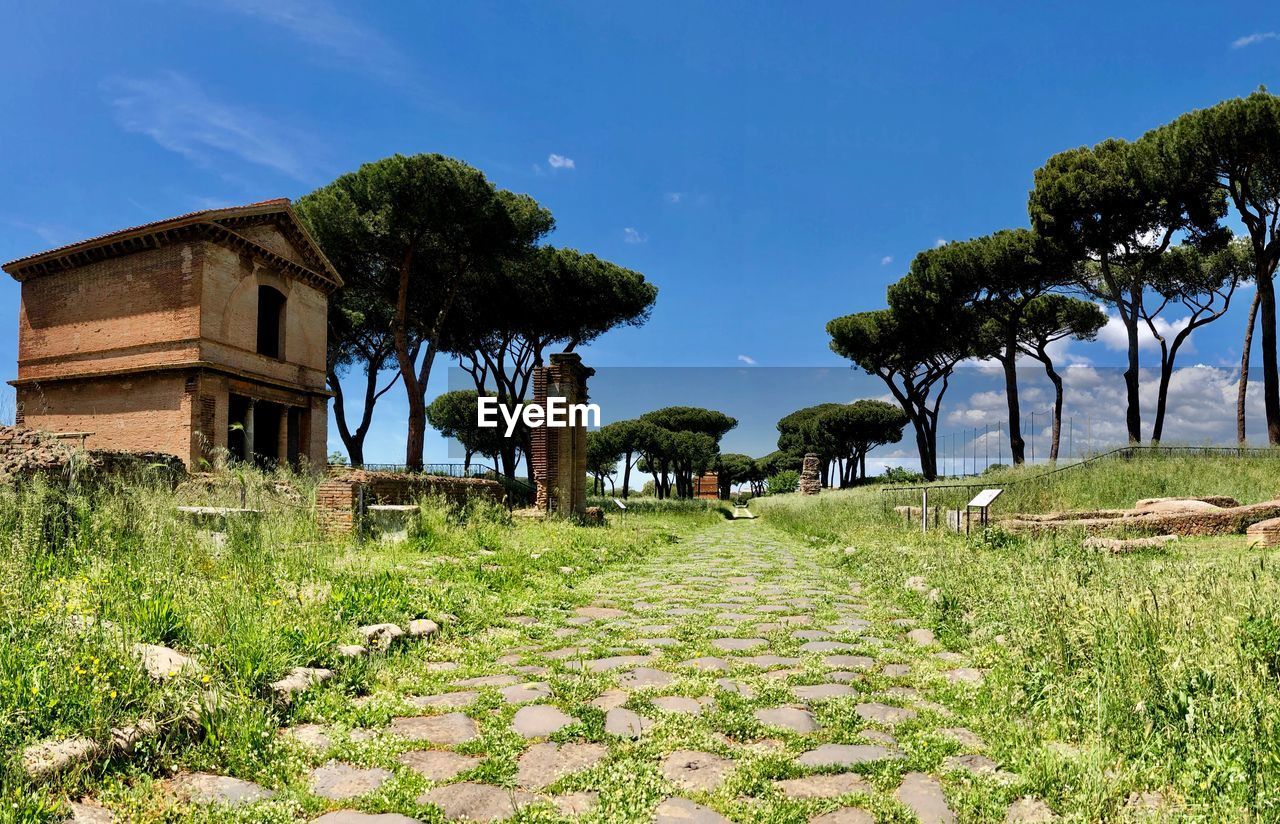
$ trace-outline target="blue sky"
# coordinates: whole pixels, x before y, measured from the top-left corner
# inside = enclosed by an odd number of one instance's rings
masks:
[[[554,211],[559,227],[552,242],[587,250],[646,273],[662,290],[649,325],[611,333],[583,354],[594,365],[800,366],[843,366],[826,346],[823,324],[837,314],[877,307],[915,252],[942,239],[964,238],[1026,223],[1025,202],[1033,170],[1055,151],[1113,136],[1132,137],[1185,111],[1280,82],[1280,14],[1255,4],[1156,3],[986,4],[651,3],[632,7],[595,3],[339,4],[321,0],[225,0],[54,4],[6,0],[0,35],[0,258],[7,259],[94,234],[203,207],[303,194],[361,163],[394,152],[436,151],[466,159],[503,187],[530,193]],[[1237,360],[1247,294],[1230,316],[1196,335],[1186,362],[1223,366]],[[18,288],[0,281],[0,374],[13,376]],[[403,407],[396,389],[379,415],[372,459],[397,460]],[[1101,365],[1118,364],[1121,353],[1104,342],[1072,349],[1071,357]]]

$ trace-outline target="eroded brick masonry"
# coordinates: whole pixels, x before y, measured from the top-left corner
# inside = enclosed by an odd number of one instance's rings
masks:
[[[162,452],[178,456],[194,470],[222,456],[259,463],[326,464],[327,392],[325,385],[327,299],[342,281],[283,199],[246,206],[202,211],[98,237],[7,263],[3,269],[22,284],[17,380],[17,423],[46,432],[81,432],[88,448]]]

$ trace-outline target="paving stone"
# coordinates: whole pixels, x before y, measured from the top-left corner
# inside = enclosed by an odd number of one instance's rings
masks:
[[[468,706],[479,697],[479,693],[475,691],[458,691],[427,696],[412,696],[405,699],[406,703],[419,708],[445,708],[456,709]]]
[[[679,639],[668,637],[646,637],[636,639],[634,643],[638,646],[656,648],[665,648],[680,645]]]
[[[887,725],[893,725],[916,717],[917,713],[913,710],[875,702],[857,704],[854,711],[861,717],[866,720]]]
[[[98,756],[103,748],[95,741],[85,737],[75,737],[30,745],[24,749],[22,759],[23,767],[28,777],[34,780],[40,780],[60,773],[74,765],[88,761]]]
[[[799,756],[795,761],[800,765],[813,767],[836,766],[850,766],[882,760],[902,758],[902,754],[897,750],[878,745],[824,744]]]
[[[639,667],[631,671],[623,674],[618,679],[619,685],[624,689],[662,688],[670,685],[676,680],[674,675],[663,670],[646,667]]]
[[[949,756],[943,760],[942,769],[947,770],[963,771],[975,774],[996,774],[999,770],[998,763],[985,756],[976,754],[962,754],[964,755]]]
[[[871,793],[874,789],[867,779],[856,773],[842,773],[838,774],[816,775],[801,778],[773,781],[774,786],[785,797],[791,799],[809,799],[835,797],[853,792]]]
[[[653,655],[621,655],[586,661],[585,665],[588,670],[598,673],[625,667],[633,667],[645,664],[653,660]]]
[[[198,804],[218,804],[228,806],[240,806],[272,798],[276,793],[258,784],[228,776],[205,773],[186,773],[169,780],[167,787],[168,793],[180,801]]]
[[[814,641],[820,641],[830,639],[831,633],[821,630],[798,630],[791,633],[790,637],[797,640]]]
[[[863,673],[841,670],[827,672],[825,676],[830,682],[843,683],[851,683],[865,680]]]
[[[408,624],[408,633],[411,637],[418,638],[426,638],[435,635],[439,630],[439,626],[434,621],[427,619],[413,619]]]
[[[721,651],[741,651],[755,649],[767,645],[767,640],[760,638],[718,638],[711,641],[712,646]]]
[[[558,708],[550,705],[528,705],[517,711],[512,721],[512,728],[525,738],[545,737],[576,722],[575,718],[566,714]]]
[[[984,749],[986,746],[985,742],[976,734],[967,728],[959,727],[953,727],[951,728],[943,728],[935,730],[935,732],[955,742],[964,747],[972,749]]]
[[[342,644],[336,648],[338,655],[343,658],[352,659],[362,658],[368,654],[368,650],[365,646],[357,644]]]
[[[621,689],[609,689],[590,702],[591,705],[606,712],[611,709],[622,706],[629,698],[628,693]]]
[[[948,670],[945,675],[950,682],[974,686],[978,686],[982,684],[984,680],[984,673],[980,669],[965,667]]]
[[[845,684],[837,683],[826,683],[817,685],[795,686],[791,688],[796,697],[802,700],[809,701],[824,700],[857,694],[857,690]]]
[[[670,713],[678,713],[694,715],[701,715],[704,705],[696,699],[682,696],[664,696],[652,699],[653,705],[659,710]]]
[[[890,747],[895,747],[899,744],[896,737],[884,731],[873,729],[860,730],[858,734],[862,739]]]
[[[798,665],[802,663],[801,659],[793,657],[782,656],[771,654],[748,656],[737,659],[742,663],[757,667],[764,668],[786,667]]]
[[[793,707],[762,708],[755,711],[754,716],[758,722],[765,726],[778,727],[802,734],[807,734],[819,730],[819,725],[812,714],[807,710]]]
[[[734,768],[734,763],[729,759],[709,753],[697,751],[679,750],[668,755],[662,762],[661,769],[663,777],[681,789],[707,792],[712,791],[719,787]]]
[[[563,660],[581,657],[591,652],[585,648],[574,646],[569,646],[549,651],[542,653],[544,657],[556,660]]]
[[[872,814],[860,808],[850,807],[842,807],[838,809],[809,819],[809,824],[874,824],[875,820]]]
[[[630,739],[637,739],[652,726],[652,721],[631,710],[619,707],[607,710],[605,721],[605,730],[608,734]]]
[[[726,678],[718,678],[715,683],[719,689],[735,694],[747,699],[754,698],[756,693],[752,687],[738,680]]]
[[[810,641],[800,646],[800,651],[814,653],[827,653],[853,651],[857,648],[851,644],[835,641]]]
[[[521,790],[511,790],[490,785],[470,782],[464,782],[435,788],[420,796],[416,803],[423,805],[433,805],[440,808],[446,820],[454,821],[463,820],[482,822],[498,821],[511,817],[522,808],[538,801],[536,796]]]
[[[956,817],[947,804],[940,782],[934,777],[918,772],[906,773],[895,795],[897,800],[914,812],[921,824],[954,824]]]
[[[827,656],[823,658],[823,663],[827,666],[835,668],[853,670],[866,670],[875,667],[875,659],[867,656],[838,654]]]
[[[550,674],[551,670],[547,667],[536,665],[522,665],[513,667],[512,668],[513,671],[528,676],[546,676]]]
[[[601,744],[587,743],[560,744],[545,742],[533,746],[519,758],[516,779],[518,785],[526,789],[540,790],[552,784],[564,776],[591,768],[602,761],[607,756],[607,748]]]
[[[483,757],[462,755],[450,751],[432,750],[416,750],[403,753],[399,756],[400,763],[427,779],[436,782],[451,780],[462,773],[475,768],[483,761]]]
[[[628,613],[620,609],[594,606],[576,608],[575,614],[579,617],[596,620],[628,617]]]
[[[852,634],[856,634],[864,632],[871,627],[871,622],[865,619],[853,618],[835,624],[827,625],[826,629],[833,633],[840,634],[848,633]]]
[[[910,675],[912,668],[909,664],[887,664],[882,667],[881,672],[885,677],[894,678],[904,677]]]
[[[1042,800],[1032,797],[1024,797],[1010,804],[1006,811],[1005,824],[1046,824],[1057,820],[1057,816],[1049,806]]]
[[[141,662],[148,675],[155,680],[161,681],[176,677],[197,675],[204,670],[199,662],[191,657],[165,646],[143,643],[134,643],[130,649]]]
[[[363,626],[357,630],[364,639],[366,644],[374,647],[385,648],[405,634],[403,629],[394,623],[381,623]]]
[[[476,722],[462,713],[455,712],[443,715],[402,717],[392,718],[390,725],[390,733],[411,741],[425,741],[433,744],[451,746],[469,742],[479,737],[479,731]]]
[[[531,682],[504,687],[499,691],[506,703],[523,703],[551,698],[552,692],[549,684],[545,682]]]
[[[730,667],[729,663],[724,659],[716,657],[700,657],[681,662],[679,666],[689,667],[703,671],[714,672],[727,672]]]
[[[559,796],[555,796],[551,800],[554,806],[559,813],[566,816],[573,816],[582,815],[594,811],[599,805],[599,793],[594,791],[578,791]]]
[[[331,800],[345,800],[369,794],[377,790],[391,778],[393,774],[387,770],[379,768],[360,768],[349,764],[334,762],[320,767],[312,771],[310,777],[310,788],[312,793]]]
[[[911,630],[906,635],[907,640],[918,646],[925,647],[935,644],[935,636],[933,632],[927,629],[921,628]]]
[[[519,683],[520,679],[514,676],[505,674],[479,676],[455,681],[453,685],[459,687],[501,687],[513,685]]]
[[[91,801],[70,802],[70,815],[62,824],[112,824],[116,823],[116,817],[109,809]]]
[[[312,749],[323,751],[332,746],[332,739],[323,725],[309,723],[283,729],[279,732],[282,736]]]
[[[421,824],[420,820],[397,814],[390,813],[378,814],[370,814],[352,810],[337,810],[325,814],[312,820],[311,824]]]

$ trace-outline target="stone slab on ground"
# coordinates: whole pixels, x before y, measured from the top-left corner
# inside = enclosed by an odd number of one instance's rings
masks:
[[[530,790],[540,790],[550,785],[564,776],[590,768],[601,762],[607,755],[608,750],[604,745],[591,743],[576,743],[560,744],[545,742],[533,746],[519,758],[516,779],[517,785]]]
[[[711,753],[687,750],[679,750],[670,754],[663,759],[661,767],[662,776],[680,789],[709,792],[718,788],[732,771],[735,765],[731,760]]]
[[[336,810],[324,814],[312,820],[310,824],[421,824],[420,820],[393,813],[371,814],[353,810]]]
[[[198,804],[218,804],[228,806],[238,806],[274,798],[275,792],[258,784],[233,777],[206,773],[186,773],[169,780],[166,787],[166,793],[181,801]]]
[[[463,755],[449,751],[433,750],[413,750],[401,754],[398,758],[399,762],[421,776],[435,782],[451,780],[461,774],[475,768],[483,761],[483,757]]]
[[[868,779],[858,773],[839,773],[809,776],[801,778],[774,781],[772,785],[785,797],[791,799],[810,799],[834,797],[853,792],[871,793],[874,789]]]
[[[379,768],[362,768],[340,762],[333,762],[317,768],[311,772],[309,781],[311,793],[330,800],[347,800],[369,794],[381,788],[393,775],[390,771]]]
[[[710,808],[683,798],[667,798],[659,804],[655,810],[653,824],[734,824],[730,820]]]
[[[851,766],[884,760],[902,758],[902,753],[895,749],[879,745],[824,744],[800,755],[796,760],[799,765],[812,767]]]
[[[918,772],[906,773],[895,795],[896,799],[910,809],[922,824],[956,824],[956,816],[948,805],[940,782],[934,777]]]
[[[572,724],[577,723],[576,719],[554,706],[548,705],[527,705],[517,711],[512,721],[512,729],[525,738],[546,737]]]
[[[435,788],[425,793],[417,799],[417,804],[438,806],[445,819],[451,821],[462,820],[480,822],[498,821],[511,817],[522,808],[538,801],[537,796],[521,790],[512,790],[474,782],[464,782]]]
[[[449,746],[467,743],[479,737],[479,729],[475,722],[465,714],[456,712],[435,716],[410,716],[392,718],[389,730],[393,735],[412,741],[423,741],[434,744]]]

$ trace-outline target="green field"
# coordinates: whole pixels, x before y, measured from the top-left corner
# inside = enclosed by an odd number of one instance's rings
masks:
[[[1240,536],[1180,541],[1169,550],[1114,556],[1082,551],[1076,533],[1028,540],[993,530],[969,537],[906,529],[874,488],[754,500],[755,521],[731,521],[716,504],[639,502],[601,528],[511,518],[502,508],[427,502],[407,541],[359,543],[322,536],[313,525],[307,479],[248,475],[197,493],[137,483],[76,491],[36,484],[0,492],[0,754],[0,821],[61,822],[68,802],[86,797],[111,808],[119,822],[306,822],[329,810],[353,809],[435,823],[450,813],[439,795],[463,781],[517,800],[516,821],[647,822],[679,797],[738,823],[799,824],[842,808],[862,809],[882,823],[917,821],[901,790],[908,780],[929,781],[959,822],[1002,821],[1019,799],[1045,805],[1064,820],[1270,821],[1280,817],[1280,587],[1269,552],[1246,549]],[[1101,463],[1035,500],[1007,497],[1000,507],[1115,506],[1139,497],[1195,492],[1230,494],[1248,503],[1270,494],[1271,460],[1160,460]],[[44,781],[25,777],[20,753],[32,743],[80,735],[103,741],[113,726],[183,718],[194,705],[200,712],[124,755],[80,765]],[[440,634],[350,662],[337,657],[337,644],[358,642],[357,626],[420,617],[441,622]],[[174,506],[193,497],[238,502],[242,483],[248,503],[267,512],[214,543],[175,513]],[[191,772],[231,776],[275,795],[235,807],[186,801],[169,780]],[[128,648],[138,641],[172,646],[202,663],[199,674],[152,682]],[[469,718],[476,735],[457,746],[406,741],[397,724],[453,713]],[[544,740],[583,751],[581,768],[535,787],[524,770]],[[331,666],[338,675],[282,706],[267,686],[295,666]],[[313,782],[332,765],[378,779],[352,798],[328,798]],[[884,747],[878,759],[837,768],[812,761],[824,744]],[[429,778],[411,764],[422,748],[467,762],[456,776]],[[528,737],[514,726],[533,704],[561,714],[556,729]],[[613,713],[630,711],[647,720],[636,738],[617,733]],[[845,783],[822,796],[796,791],[826,773]],[[957,669],[983,672],[980,685],[955,680]],[[931,630],[933,642],[915,643],[910,629]],[[297,730],[319,731],[319,742],[292,738]],[[697,756],[702,770],[681,771],[681,760]]]

